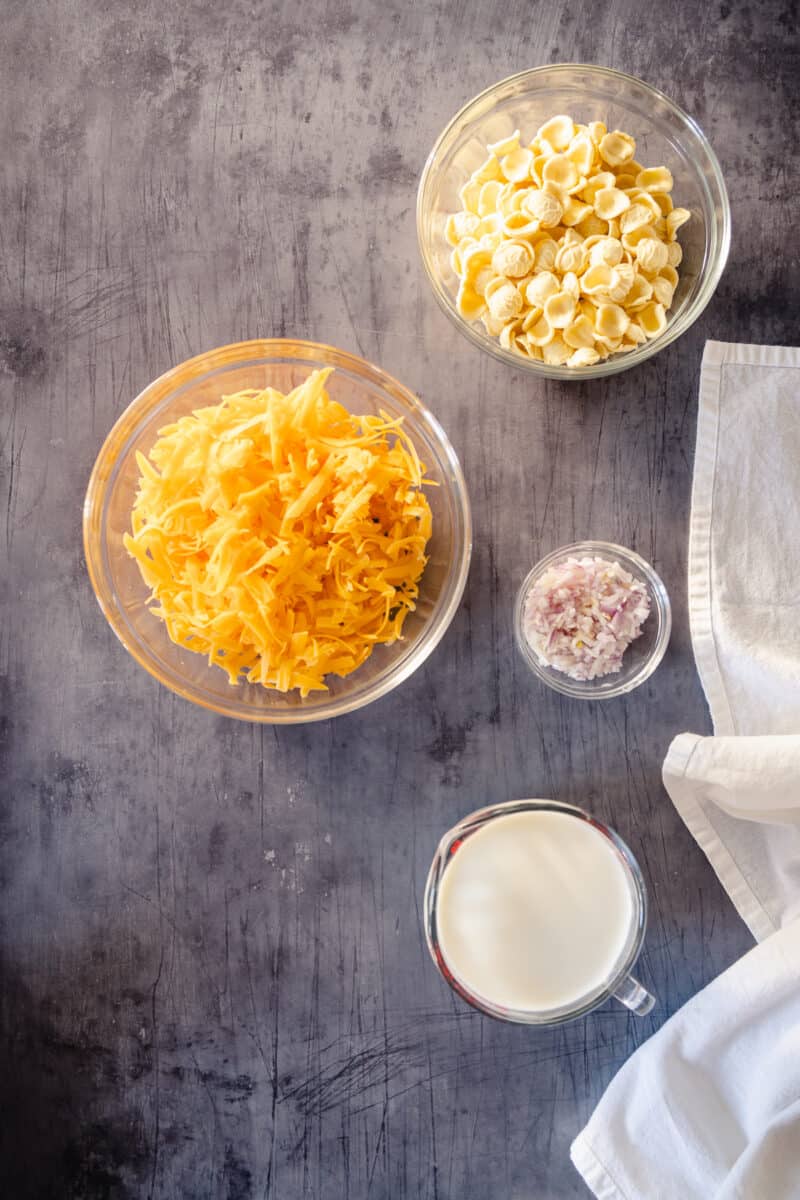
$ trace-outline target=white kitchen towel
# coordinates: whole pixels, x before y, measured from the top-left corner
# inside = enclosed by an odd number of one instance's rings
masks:
[[[763,939],[800,913],[800,446],[800,350],[708,342],[702,364],[689,545],[688,590],[692,645],[717,736],[709,740],[683,734],[674,740],[663,766],[664,783],[686,824],[707,855],[721,881],[757,940]]]
[[[800,350],[707,343],[702,366],[688,565],[690,626],[696,661],[714,723],[715,737],[683,733],[673,741],[663,767],[666,789],[756,938],[764,941],[689,1002],[623,1066],[572,1148],[573,1161],[599,1200],[800,1200]]]
[[[800,735],[762,735],[750,737],[706,737],[685,733],[674,739],[663,767],[664,784],[684,821],[708,857],[727,892],[755,937],[761,940],[800,915]]]
[[[800,921],[793,922],[747,954],[691,1000],[619,1070],[590,1121],[571,1147],[572,1161],[599,1200],[799,1200],[800,1191]]]

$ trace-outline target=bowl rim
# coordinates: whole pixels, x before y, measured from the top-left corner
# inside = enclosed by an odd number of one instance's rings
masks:
[[[540,65],[514,73],[485,88],[461,107],[438,136],[425,162],[417,189],[416,212],[417,239],[424,269],[438,304],[452,322],[471,343],[501,362],[544,379],[557,379],[579,382],[613,375],[641,364],[682,336],[700,316],[710,302],[726,266],[731,244],[731,210],[727,189],[719,160],[698,122],[660,89],[638,77],[616,69],[588,63],[571,62]],[[633,351],[612,356],[594,366],[574,367],[548,365],[505,350],[495,339],[481,333],[458,313],[447,291],[440,285],[424,231],[426,206],[425,195],[438,156],[455,129],[464,122],[471,110],[501,89],[517,82],[550,73],[567,73],[579,70],[637,85],[661,101],[694,132],[706,153],[719,194],[721,217],[718,230],[719,245],[716,256],[709,264],[695,298],[685,311],[659,335]]]
[[[160,683],[184,699],[219,715],[258,724],[303,724],[330,719],[357,710],[387,694],[404,681],[429,657],[448,629],[463,596],[472,556],[472,520],[470,500],[460,460],[439,420],[423,402],[403,384],[367,359],[332,346],[304,339],[268,338],[231,343],[194,355],[159,375],[142,389],[116,419],[98,451],[89,478],[83,504],[82,533],[87,572],[96,600],[113,633],[135,661]],[[308,712],[302,707],[275,711],[246,707],[239,702],[216,702],[169,677],[128,635],[113,601],[102,554],[102,516],[109,483],[121,451],[147,416],[177,387],[225,366],[250,358],[279,358],[329,364],[346,368],[378,385],[422,421],[440,447],[453,479],[452,493],[464,534],[444,607],[426,624],[418,641],[394,672],[390,666],[356,697],[336,697]]]
[[[533,674],[554,691],[574,699],[597,701],[609,700],[626,694],[636,689],[653,674],[663,659],[669,643],[672,627],[672,612],[669,594],[661,578],[651,565],[637,552],[615,543],[594,539],[589,539],[558,547],[538,560],[527,573],[516,593],[513,611],[513,627],[516,644],[522,658]],[[629,679],[613,684],[613,677],[605,676],[595,681],[577,681],[552,667],[552,673],[538,659],[523,631],[524,605],[533,582],[550,566],[571,555],[599,553],[615,557],[624,568],[627,562],[636,567],[646,579],[658,622],[653,648],[638,670]]]

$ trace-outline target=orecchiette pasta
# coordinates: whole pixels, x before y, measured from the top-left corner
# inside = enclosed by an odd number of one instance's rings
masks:
[[[610,130],[601,122],[580,125],[562,113],[543,123],[530,143],[523,144],[519,130],[487,147],[487,158],[459,191],[462,210],[447,217],[444,234],[452,250],[450,261],[460,284],[455,305],[466,321],[479,320],[504,349],[547,364],[586,368],[616,353],[626,353],[661,334],[677,287],[682,251],[676,235],[691,213],[672,204],[673,177],[667,166],[646,167],[636,160],[635,140],[622,130]]]
[[[491,262],[492,269],[499,275],[504,275],[511,278],[520,278],[529,273],[534,267],[534,253],[532,247],[527,243],[519,239],[514,239],[501,242],[494,252]]]
[[[635,153],[635,141],[631,136],[620,131],[613,131],[602,138],[599,144],[600,157],[611,166],[620,166],[632,160]]]
[[[553,329],[562,329],[571,323],[575,310],[576,299],[571,292],[564,290],[556,293],[547,300],[544,306],[544,317]]]
[[[564,206],[559,198],[548,191],[532,189],[522,202],[523,209],[529,216],[537,220],[542,228],[552,228],[558,224],[564,210]]]
[[[558,276],[549,270],[541,270],[526,287],[526,298],[529,305],[534,308],[543,308],[547,300],[560,290],[560,282]]]
[[[610,221],[622,215],[631,205],[630,197],[622,190],[614,186],[598,189],[594,196],[594,210],[599,218]]]
[[[512,283],[508,282],[495,289],[487,299],[487,303],[490,314],[497,320],[508,321],[518,316],[523,306],[523,298],[519,291]]]

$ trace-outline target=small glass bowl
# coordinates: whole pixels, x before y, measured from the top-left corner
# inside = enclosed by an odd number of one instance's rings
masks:
[[[417,196],[417,232],[423,263],[439,305],[471,342],[503,362],[543,378],[583,380],[607,376],[641,364],[683,334],[701,314],[714,293],[728,257],[731,233],[730,208],[721,167],[708,141],[695,121],[659,90],[634,77],[612,69],[584,64],[555,64],[528,70],[500,81],[471,100],[454,116],[434,145],[422,173]],[[666,165],[674,176],[673,202],[690,210],[692,219],[681,229],[680,241],[683,251],[679,283],[664,332],[632,351],[614,355],[590,367],[551,366],[506,349],[477,322],[466,321],[455,308],[459,281],[450,263],[451,249],[443,234],[448,216],[460,210],[459,190],[487,155],[486,146],[519,130],[528,141],[545,120],[562,112],[581,122],[602,121],[610,129],[619,128],[636,138],[636,158],[647,166]]]
[[[312,342],[270,339],[232,344],[194,357],[157,378],[133,401],[114,426],[99,453],[88,485],[83,516],[84,545],[89,575],[101,609],[117,637],[141,666],[173,692],[218,714],[254,722],[290,724],[322,720],[351,712],[385,695],[409,677],[430,655],[448,628],[462,596],[470,562],[472,542],[469,500],[458,458],[438,420],[416,397],[386,373],[355,355]],[[148,604],[149,591],[123,543],[139,481],[136,451],[149,452],[161,427],[202,406],[217,403],[221,395],[248,388],[274,387],[286,393],[303,382],[315,368],[336,368],[326,385],[329,396],[357,415],[385,412],[392,418],[401,417],[434,486],[427,491],[433,515],[433,529],[416,609],[406,619],[400,641],[377,647],[359,668],[346,677],[328,676],[329,692],[313,692],[303,699],[297,690],[284,693],[241,680],[232,687],[223,671],[207,662],[205,656],[173,643]]]
[[[670,600],[664,584],[650,565],[636,553],[612,543],[600,541],[585,541],[562,547],[541,559],[526,576],[517,594],[513,616],[514,633],[519,650],[533,673],[556,692],[579,699],[609,699],[632,691],[652,675],[664,656],[669,640],[672,622]],[[640,635],[625,651],[621,669],[614,674],[583,681],[573,679],[563,672],[541,662],[525,636],[523,625],[525,605],[529,591],[550,567],[561,563],[569,558],[598,557],[616,562],[633,577],[646,585],[650,602],[650,612]]]

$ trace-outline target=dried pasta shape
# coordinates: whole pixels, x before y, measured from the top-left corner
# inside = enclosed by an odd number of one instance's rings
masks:
[[[536,274],[526,288],[526,299],[529,305],[535,308],[543,308],[548,299],[559,291],[561,287],[560,279],[552,272],[548,270],[543,270]]]
[[[623,340],[623,348],[625,343],[629,343],[632,350],[636,345],[643,344],[647,341],[647,336],[642,328],[635,321],[631,321]]]
[[[585,238],[594,235],[607,235],[608,223],[601,219],[592,211],[582,220],[577,223],[575,227]]]
[[[526,148],[519,147],[504,155],[500,162],[501,170],[506,180],[516,183],[521,183],[530,178],[534,157],[532,151]]]
[[[599,238],[591,247],[589,251],[589,262],[593,266],[603,262],[612,268],[622,261],[623,245],[618,239],[607,236]]]
[[[582,367],[594,365],[600,361],[600,353],[592,346],[584,346],[575,350],[567,360],[567,365],[571,367]]]
[[[652,224],[640,226],[628,233],[624,233],[621,239],[624,248],[631,251],[635,251],[640,241],[650,239],[656,239],[656,233]]]
[[[561,218],[562,223],[568,227],[574,227],[593,213],[592,206],[581,201],[576,196],[570,195]]]
[[[530,344],[540,347],[543,347],[551,341],[555,334],[555,330],[549,323],[543,314],[534,325],[528,329],[526,336]]]
[[[683,256],[683,252],[679,242],[675,241],[667,244],[667,261],[669,266],[676,269],[681,263]]]
[[[481,219],[476,233],[482,246],[493,251],[501,239],[503,222],[502,217],[497,213],[491,213]]]
[[[478,227],[479,219],[475,214],[461,211],[448,217],[445,227],[445,238],[451,246],[457,246],[464,238],[472,235]]]
[[[554,183],[568,193],[580,184],[581,175],[576,165],[567,155],[557,154],[546,161],[542,169],[542,176],[544,181]]]
[[[503,156],[512,152],[519,147],[521,135],[520,130],[516,129],[511,135],[494,143],[487,144],[487,151],[497,159],[501,159]]]
[[[691,213],[687,209],[678,207],[667,214],[666,219],[667,233],[670,241],[674,241],[677,234],[678,229],[690,219]]]
[[[653,292],[652,284],[641,274],[637,274],[629,291],[625,298],[625,309],[630,313],[641,310],[651,299]]]
[[[651,301],[643,307],[636,318],[638,323],[649,340],[661,334],[666,326],[666,316],[664,306],[655,301]]]
[[[581,242],[562,244],[557,252],[554,265],[558,271],[563,273],[570,272],[580,273],[586,264],[587,254]]]
[[[540,188],[544,181],[543,172],[543,168],[552,156],[545,154],[537,154],[534,158],[531,169],[531,176],[535,181]]]
[[[552,238],[546,237],[535,244],[535,266],[537,271],[552,271],[558,249],[558,243]]]
[[[512,349],[517,336],[521,331],[521,321],[517,320],[504,324],[499,333],[499,341],[501,346],[505,349]]]
[[[490,314],[497,320],[508,321],[519,315],[523,306],[523,297],[515,286],[510,282],[504,280],[502,286],[492,291],[491,295],[487,296],[487,302]]]
[[[598,335],[610,339],[621,339],[625,333],[630,323],[630,318],[619,305],[612,303],[605,303],[598,306],[595,328]]]
[[[496,212],[498,195],[501,189],[501,183],[497,180],[491,180],[486,182],[482,185],[478,200],[478,216],[485,217]]]
[[[668,280],[659,274],[652,282],[654,300],[659,303],[667,310],[671,307],[674,293],[674,289]]]
[[[481,185],[486,182],[491,181],[502,181],[502,175],[499,160],[493,152],[476,171],[472,173],[471,180]]]
[[[566,152],[567,157],[574,163],[580,176],[588,177],[594,164],[596,151],[590,136],[585,132],[580,132],[573,138]]]
[[[580,197],[593,206],[595,197],[598,191],[615,186],[616,182],[616,178],[612,172],[608,171],[601,171],[590,178],[582,190]]]
[[[673,185],[673,177],[669,169],[663,166],[641,169],[636,178],[636,183],[639,188],[649,193],[660,192],[671,192]]]
[[[564,329],[563,338],[566,344],[576,350],[593,346],[594,340],[594,324],[586,315],[581,314]]]
[[[549,192],[542,190],[536,190],[529,193],[523,203],[523,209],[531,217],[539,221],[542,228],[552,228],[558,224],[564,209],[563,205],[560,200]]]
[[[590,267],[581,278],[581,289],[584,294],[589,296],[605,293],[614,282],[614,275],[613,268],[603,261]]]
[[[474,279],[480,270],[491,265],[492,252],[478,243],[465,249],[462,258],[463,269],[467,280]]]
[[[599,152],[602,159],[611,166],[619,166],[633,159],[636,147],[635,141],[630,135],[618,130],[605,134],[599,144]]]
[[[537,131],[536,138],[548,142],[556,152],[561,152],[568,148],[575,134],[575,127],[572,118],[567,115],[560,114],[548,120]]]
[[[626,262],[621,262],[614,266],[612,282],[606,293],[610,301],[620,303],[626,299],[633,285],[636,275],[635,267],[631,264]]]
[[[543,308],[530,308],[526,314],[522,318],[522,331],[527,334],[532,327],[536,324],[543,314]]]
[[[483,298],[477,294],[468,283],[462,282],[456,298],[456,308],[460,315],[470,322],[479,318],[486,310],[486,304]]]
[[[540,223],[537,219],[530,217],[526,212],[513,212],[502,220],[502,230],[505,235],[512,238],[527,238],[536,234],[540,227]]]
[[[623,191],[616,187],[600,188],[594,195],[594,210],[601,219],[610,221],[618,217],[631,207],[631,202],[628,196]]]
[[[564,342],[557,333],[554,338],[543,346],[543,361],[551,365],[562,365],[567,362],[573,352]]]
[[[518,239],[512,239],[501,242],[494,252],[492,259],[492,268],[498,274],[517,279],[523,277],[533,269],[535,261],[534,251],[528,242]]]
[[[659,272],[664,266],[668,265],[668,254],[666,244],[656,238],[643,238],[636,244],[636,255],[638,264],[642,270],[648,273]]]
[[[653,213],[646,204],[636,202],[632,204],[626,211],[622,213],[619,219],[620,230],[623,235],[631,234],[638,229],[650,225],[653,219]]]
[[[576,298],[570,291],[562,290],[548,298],[544,306],[544,317],[553,329],[563,329],[571,323],[575,314]]]

